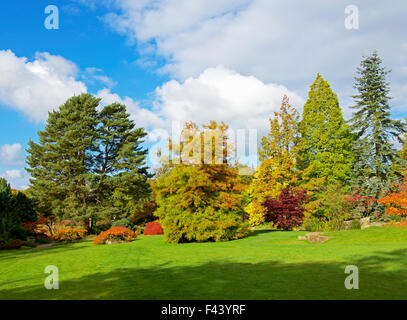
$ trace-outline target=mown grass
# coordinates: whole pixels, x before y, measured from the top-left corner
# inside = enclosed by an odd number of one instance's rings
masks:
[[[407,228],[393,227],[384,228],[372,227],[367,229],[324,233],[334,238],[324,243],[311,243],[296,239],[307,232],[256,231],[245,239],[221,243],[166,244],[162,240],[162,236],[145,236],[132,243],[95,246],[87,241],[41,249],[28,249],[0,252],[0,299],[407,299]],[[44,281],[47,276],[44,272],[46,265],[55,265],[59,268],[60,290],[48,290],[44,289]],[[346,265],[356,265],[359,269],[359,290],[347,290],[344,285]]]

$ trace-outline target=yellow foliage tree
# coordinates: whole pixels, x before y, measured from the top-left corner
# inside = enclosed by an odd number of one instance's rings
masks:
[[[271,198],[276,198],[281,192],[285,188],[298,182],[299,173],[296,169],[296,156],[303,143],[300,136],[298,127],[299,123],[299,115],[296,109],[290,105],[288,97],[284,96],[279,112],[274,112],[274,117],[270,118],[270,130],[268,135],[262,138],[259,153],[261,162],[255,174],[249,191],[252,202],[246,207],[246,211],[249,215],[249,223],[254,226],[264,222],[265,213],[265,209],[263,205],[266,199]]]

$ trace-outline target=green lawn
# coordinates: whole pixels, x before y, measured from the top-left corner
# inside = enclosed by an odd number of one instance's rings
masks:
[[[310,243],[296,239],[305,232],[258,231],[244,239],[221,243],[165,244],[161,236],[145,236],[132,243],[95,246],[88,241],[39,249],[24,249],[0,252],[0,299],[407,299],[407,228],[390,227],[386,228],[372,227],[367,229],[325,233],[334,238],[324,243]],[[360,275],[359,290],[346,290],[344,286],[345,275],[344,270],[347,265],[358,265]],[[55,265],[59,268],[60,290],[45,290],[44,285],[45,276],[44,270],[47,265]]]

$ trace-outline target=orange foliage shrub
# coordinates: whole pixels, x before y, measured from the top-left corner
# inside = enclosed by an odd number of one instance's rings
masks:
[[[52,236],[53,239],[59,241],[70,241],[82,239],[86,236],[87,230],[85,229],[66,227],[67,228],[63,228],[56,230]]]
[[[389,223],[383,226],[385,227],[392,226],[403,227],[407,227],[407,221],[403,221],[401,222]]]
[[[47,235],[49,234],[49,230],[47,226],[48,220],[48,218],[44,217],[40,217],[37,221],[33,222],[24,222],[20,223],[20,226],[26,231],[28,236],[36,236]]]
[[[123,227],[112,227],[106,231],[102,231],[96,238],[93,243],[96,244],[105,244],[107,240],[120,241],[131,241],[136,240],[137,236],[137,234],[133,231],[127,228]]]
[[[394,186],[398,188],[397,192],[390,193],[386,196],[380,199],[378,202],[386,206],[386,213],[390,215],[403,216],[407,216],[407,172],[406,170],[403,183],[400,185]]]

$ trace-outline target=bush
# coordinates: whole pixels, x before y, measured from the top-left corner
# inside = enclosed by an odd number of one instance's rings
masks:
[[[396,188],[396,192],[390,192],[383,198],[379,199],[379,203],[386,206],[385,211],[387,215],[391,215],[398,216],[402,217],[407,216],[407,171],[404,172],[405,176],[403,182],[399,185],[395,185],[394,188]]]
[[[49,228],[47,227],[48,219],[49,218],[43,217],[40,218],[33,222],[24,222],[20,223],[20,225],[26,232],[28,236],[34,237],[38,237],[44,235],[48,235],[49,233]]]
[[[81,229],[77,228],[65,227],[67,228],[63,228],[56,230],[52,236],[52,239],[58,241],[71,241],[78,240],[82,239],[86,237],[87,231],[86,229]]]
[[[130,223],[129,219],[125,218],[118,220],[113,222],[112,225],[112,227],[124,227],[129,228],[131,224]]]
[[[111,228],[112,226],[112,222],[108,220],[103,220],[101,221],[97,221],[95,226],[93,228],[92,233],[97,234],[101,233],[99,232],[105,231]]]
[[[22,241],[21,244],[22,246],[32,248],[34,248],[38,245],[34,242],[30,241]]]
[[[51,242],[52,240],[52,238],[45,235],[40,235],[35,238],[35,243],[40,244],[47,244]]]
[[[305,212],[302,229],[313,231],[334,231],[346,229],[346,221],[350,219],[352,215],[353,205],[349,201],[346,187],[345,187],[340,184],[336,184],[322,187],[319,196],[319,203],[317,208],[312,212]]]
[[[351,229],[354,230],[361,229],[361,224],[360,219],[353,219],[351,222]]]
[[[19,240],[11,240],[7,242],[0,248],[0,249],[5,250],[15,249],[19,249],[22,245],[21,241]]]
[[[155,214],[159,219],[164,231],[164,241],[175,243],[195,241],[201,242],[208,241],[226,241],[243,237],[247,235],[249,231],[248,223],[243,221],[245,213],[242,208],[242,186],[236,169],[223,165],[204,165],[196,166],[178,165],[159,177],[153,187],[156,193],[158,208]]]
[[[307,199],[306,190],[297,190],[291,187],[287,187],[281,191],[278,199],[269,199],[265,201],[265,206],[267,210],[266,219],[267,222],[272,222],[278,228],[286,230],[291,230],[301,225],[304,214],[305,209],[301,206]]]
[[[137,234],[133,231],[127,228],[123,227],[113,227],[106,231],[102,231],[96,238],[93,243],[96,244],[104,244],[108,242],[108,241],[117,242],[127,242],[132,241],[137,239]]]
[[[144,235],[159,235],[163,234],[163,230],[161,225],[160,223],[156,221],[157,222],[151,222],[146,224],[144,232]]]

